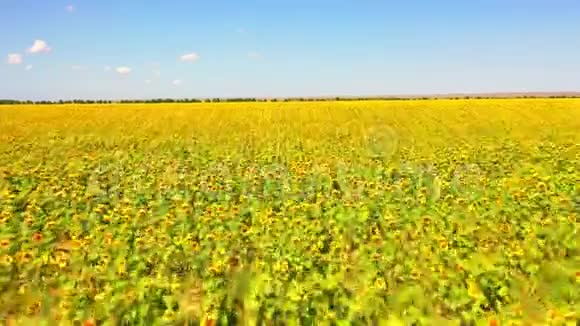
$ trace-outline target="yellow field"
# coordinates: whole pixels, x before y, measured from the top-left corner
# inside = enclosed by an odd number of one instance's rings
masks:
[[[393,322],[432,325],[468,319],[484,325],[510,321],[532,324],[575,322],[580,306],[580,252],[578,228],[580,205],[580,99],[516,100],[462,100],[106,105],[0,106],[0,319],[37,324],[40,320],[126,322],[132,325],[181,324],[190,321],[229,323],[308,324]]]

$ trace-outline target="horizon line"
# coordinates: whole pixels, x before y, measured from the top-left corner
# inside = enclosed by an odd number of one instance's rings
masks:
[[[164,97],[142,98],[111,98],[107,99],[101,98],[78,98],[47,100],[39,100],[8,98],[0,98],[0,102],[6,102],[10,101],[17,102],[49,102],[54,103],[76,101],[108,101],[112,102],[127,101],[147,101],[162,100],[166,101],[195,100],[205,101],[212,100],[259,100],[263,101],[274,100],[330,100],[335,99],[354,100],[361,99],[359,100],[403,99],[429,99],[478,98],[495,98],[502,99],[527,97],[536,98],[563,97],[580,97],[580,91],[528,91],[526,92],[470,92],[436,93],[389,94],[381,95],[342,95],[300,96],[250,96],[244,97],[240,96],[208,97]]]

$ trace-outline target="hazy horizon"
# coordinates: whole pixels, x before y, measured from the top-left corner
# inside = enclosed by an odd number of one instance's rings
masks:
[[[580,32],[580,3],[572,1],[505,1],[493,0],[470,3],[451,1],[424,4],[417,1],[283,1],[211,2],[169,1],[144,4],[133,0],[123,2],[78,0],[41,2],[29,0],[0,0],[0,28],[5,31],[0,44],[0,98],[26,100],[256,97],[394,96],[407,95],[552,92],[565,93],[580,91],[580,42],[576,39]]]

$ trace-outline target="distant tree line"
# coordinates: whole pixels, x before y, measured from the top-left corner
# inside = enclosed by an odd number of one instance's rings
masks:
[[[536,96],[530,95],[521,95],[523,96],[505,97],[483,96],[466,96],[444,97],[343,97],[321,98],[306,98],[302,97],[292,98],[208,98],[204,99],[190,98],[180,99],[164,98],[136,100],[68,100],[48,101],[44,100],[40,101],[0,99],[0,105],[13,105],[17,104],[40,105],[79,104],[112,104],[116,103],[131,104],[164,103],[221,103],[244,102],[291,102],[295,101],[302,102],[335,101],[360,101],[387,100],[391,101],[412,100],[433,100],[450,99],[454,100],[469,99],[514,99],[549,98],[553,99],[558,98],[579,98],[579,96],[567,95]]]

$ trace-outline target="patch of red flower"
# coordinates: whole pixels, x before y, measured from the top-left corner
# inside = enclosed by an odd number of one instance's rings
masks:
[[[43,236],[42,233],[38,232],[35,232],[32,237],[35,242],[41,242],[43,240]]]
[[[83,322],[83,326],[96,326],[96,325],[95,321],[91,319],[88,319]]]

